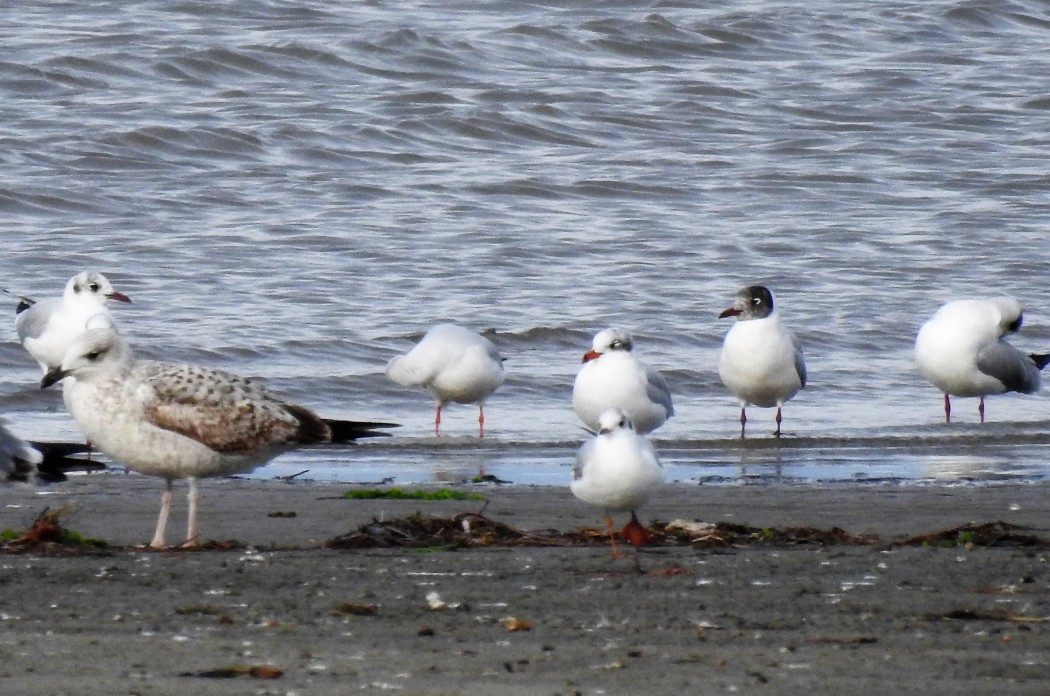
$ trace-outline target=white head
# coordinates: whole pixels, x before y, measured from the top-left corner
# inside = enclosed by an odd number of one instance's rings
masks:
[[[599,418],[599,435],[610,433],[619,430],[625,430],[634,431],[634,426],[631,420],[622,409],[615,407],[604,411]]]
[[[591,350],[584,355],[583,362],[587,362],[609,352],[616,351],[630,352],[633,348],[633,339],[629,331],[615,327],[610,327],[599,332],[594,336]]]
[[[85,271],[73,277],[68,281],[64,293],[64,298],[68,301],[76,302],[93,303],[103,306],[107,300],[114,300],[124,302],[130,302],[130,298],[114,289],[112,285],[104,275],[96,271]]]
[[[41,388],[46,388],[70,375],[79,381],[88,382],[100,376],[108,376],[130,368],[134,363],[134,357],[131,348],[114,329],[107,327],[85,330],[70,344],[60,366],[49,371],[44,377],[41,383]]]

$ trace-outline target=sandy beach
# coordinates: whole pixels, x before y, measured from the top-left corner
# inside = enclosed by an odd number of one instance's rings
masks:
[[[568,532],[601,526],[600,514],[573,499],[566,487],[465,487],[486,497],[484,501],[351,500],[341,497],[348,485],[235,478],[204,482],[200,525],[205,539],[233,541],[202,550],[153,552],[139,547],[152,533],[161,486],[157,480],[131,475],[86,475],[47,489],[18,487],[3,489],[0,529],[24,530],[44,507],[67,507],[60,520],[66,528],[107,541],[106,547],[12,549],[0,556],[0,692],[7,694],[340,694],[361,691],[421,694],[659,694],[664,693],[811,694],[1046,694],[1050,688],[1050,501],[1045,483],[962,486],[672,485],[641,514],[646,523],[701,520],[763,529],[758,542],[651,546],[614,560],[601,543],[538,546],[482,543],[464,548],[327,548],[327,542],[372,522],[476,512],[517,529]],[[1025,528],[999,545],[956,543],[898,544],[909,537],[976,522],[999,521]],[[773,532],[796,527],[840,528],[862,542],[824,543],[777,542]],[[179,487],[170,531],[180,532],[185,514],[184,487]]]

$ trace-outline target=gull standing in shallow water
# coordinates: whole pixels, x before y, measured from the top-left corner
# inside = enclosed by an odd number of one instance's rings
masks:
[[[985,415],[984,396],[1014,391],[1029,394],[1040,390],[1040,372],[1050,361],[1050,354],[1026,354],[1009,344],[1004,337],[1019,330],[1023,321],[1022,308],[1017,300],[1007,297],[980,300],[974,299],[953,301],[944,305],[920,328],[915,345],[915,361],[920,374],[944,393],[945,422],[951,421],[950,395],[979,398],[978,411],[982,423]]]
[[[136,359],[129,345],[111,328],[88,329],[74,340],[60,366],[49,371],[41,382],[42,389],[64,378],[75,378],[66,389],[68,409],[82,431],[98,448],[134,472],[165,478],[166,487],[151,548],[165,548],[165,529],[170,510],[174,479],[189,479],[187,537],[184,546],[197,544],[198,478],[230,475],[250,471],[281,453],[303,445],[381,435],[372,429],[393,424],[324,420],[306,408],[281,400],[255,380],[208,368]]]
[[[44,373],[60,365],[71,342],[86,329],[90,320],[93,327],[104,323],[113,324],[106,305],[108,300],[130,303],[128,296],[116,291],[105,276],[95,271],[85,271],[68,280],[62,298],[52,298],[38,301],[23,297],[17,308],[15,326],[21,344],[38,361]]]
[[[718,318],[737,317],[737,321],[725,337],[719,361],[719,374],[723,383],[741,402],[741,439],[745,434],[747,405],[766,407],[777,406],[775,437],[781,437],[782,405],[806,386],[807,374],[803,351],[793,334],[782,324],[779,314],[775,311],[772,293],[765,286],[755,285],[741,289],[737,294],[733,306],[720,313]]]
[[[636,432],[630,420],[622,409],[610,408],[600,416],[600,429],[594,437],[583,444],[577,454],[570,490],[576,497],[584,502],[604,509],[613,555],[618,556],[610,511],[630,510],[631,519],[619,534],[637,547],[646,542],[652,535],[637,519],[636,510],[650,498],[665,482],[664,471],[652,446],[646,438]]]
[[[621,408],[639,433],[649,433],[662,425],[674,412],[670,390],[663,376],[657,371],[639,360],[633,353],[633,339],[628,331],[615,327],[602,330],[594,336],[591,349],[583,355],[583,364],[574,382],[572,403],[575,411],[588,428],[596,431],[600,426],[599,419],[607,409]]]
[[[388,364],[385,372],[388,378],[399,385],[424,387],[430,391],[436,402],[434,433],[439,435],[442,409],[449,402],[466,404],[477,403],[479,408],[479,437],[484,436],[484,400],[498,389],[504,381],[503,359],[493,343],[483,336],[453,324],[434,325],[408,354],[395,357]]]

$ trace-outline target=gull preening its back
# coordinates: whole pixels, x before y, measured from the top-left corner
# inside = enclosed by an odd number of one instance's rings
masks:
[[[388,364],[385,372],[388,378],[400,385],[423,387],[430,391],[436,403],[434,423],[435,434],[439,434],[443,406],[451,402],[466,404],[477,403],[479,410],[479,437],[484,435],[484,401],[500,387],[504,380],[503,359],[493,343],[482,335],[453,324],[446,324],[433,326],[407,354],[394,357]]]
[[[621,408],[639,433],[649,433],[662,425],[674,412],[670,390],[665,379],[658,371],[639,360],[633,352],[634,342],[630,333],[623,329],[613,327],[602,330],[594,336],[591,349],[583,355],[583,364],[574,381],[572,400],[574,410],[587,427],[593,430],[599,429],[601,415],[611,408]]]
[[[652,446],[646,438],[636,432],[633,424],[621,408],[609,408],[600,416],[598,432],[581,446],[577,454],[570,490],[579,500],[604,509],[614,556],[617,555],[610,511],[630,511],[631,519],[621,532],[621,536],[637,546],[645,542],[651,534],[638,521],[636,512],[665,482],[664,471]]]
[[[721,312],[719,318],[734,317],[738,319],[725,337],[719,360],[719,374],[723,383],[740,401],[741,438],[745,435],[747,405],[777,408],[775,437],[781,437],[782,405],[806,386],[807,374],[803,350],[793,334],[782,324],[779,313],[775,311],[772,293],[765,286],[756,285],[743,288],[737,293],[733,306]]]
[[[186,546],[197,543],[198,478],[249,472],[281,453],[300,446],[333,441],[333,426],[347,439],[379,435],[373,428],[391,425],[380,423],[325,421],[309,409],[280,399],[256,380],[205,367],[136,359],[130,346],[111,328],[88,329],[74,340],[60,366],[49,371],[41,383],[44,388],[68,376],[75,379],[66,389],[66,402],[71,415],[92,444],[130,470],[166,479],[166,487],[151,547],[163,548],[174,479],[186,478],[189,482],[189,505]]]
[[[60,365],[69,346],[75,338],[90,326],[112,325],[112,319],[106,306],[108,301],[130,302],[128,296],[115,290],[109,280],[97,271],[85,271],[73,277],[67,282],[62,297],[38,300],[22,297],[17,309],[15,325],[20,342],[38,362],[44,372]]]
[[[1017,300],[1007,297],[959,300],[945,304],[921,328],[916,338],[915,357],[917,368],[922,376],[944,393],[945,420],[951,422],[950,396],[979,397],[978,412],[982,423],[985,415],[984,396],[1008,392],[1033,393],[1039,390],[1041,383],[1040,372],[1050,361],[1050,354],[1026,354],[1008,343],[1004,337],[1019,330],[1023,321],[1022,307]]]

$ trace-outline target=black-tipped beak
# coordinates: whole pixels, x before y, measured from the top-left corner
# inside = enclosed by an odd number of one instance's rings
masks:
[[[66,374],[62,371],[60,367],[56,367],[50,369],[44,376],[41,381],[40,386],[41,389],[45,389],[60,381],[65,378]]]
[[[122,293],[116,291],[107,295],[108,299],[122,302],[127,303],[131,303],[131,299],[126,295]]]

